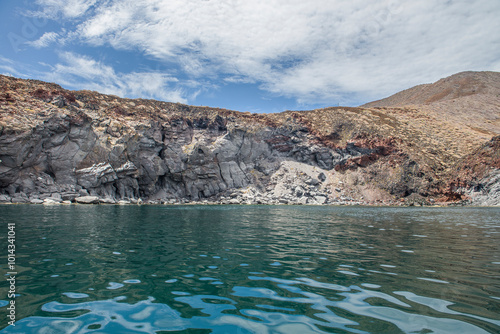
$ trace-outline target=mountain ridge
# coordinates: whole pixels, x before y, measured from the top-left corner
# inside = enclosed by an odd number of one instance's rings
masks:
[[[432,83],[418,85],[404,90],[382,99],[364,104],[360,107],[398,107],[410,105],[419,105],[455,99],[467,96],[480,94],[491,95],[495,97],[500,97],[500,73],[489,71],[478,72],[472,71],[466,71],[457,73]]]

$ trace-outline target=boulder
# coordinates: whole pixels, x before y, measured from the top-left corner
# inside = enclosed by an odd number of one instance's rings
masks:
[[[80,204],[98,204],[100,199],[96,196],[81,196],[83,197],[79,197],[75,198],[75,201]]]
[[[308,203],[308,198],[306,197],[301,197],[297,200],[297,204],[299,204],[304,205]]]
[[[318,176],[318,179],[322,182],[324,182],[326,179],[326,175],[324,173],[320,173]]]
[[[87,190],[85,189],[81,189],[78,191],[78,195],[80,195],[75,197],[75,198],[78,197],[89,196],[89,194]]]
[[[62,202],[62,197],[61,199],[60,194],[52,194],[51,196],[44,199],[44,201],[46,200],[50,200],[58,203]]]
[[[61,203],[50,198],[47,198],[43,200],[43,205],[56,205]]]
[[[234,205],[240,204],[240,200],[236,199],[237,198],[233,198],[229,200],[228,203],[231,204],[236,204]]]
[[[10,203],[11,201],[11,197],[8,195],[0,195],[0,203]]]
[[[114,204],[117,202],[114,199],[110,198],[101,198],[100,200],[99,198],[99,203],[106,204]]]
[[[325,204],[327,201],[327,197],[323,196],[315,196],[315,201],[319,204]]]
[[[312,179],[307,180],[305,183],[309,185],[316,186],[320,184],[320,181],[319,180],[315,178],[310,178]]]
[[[28,203],[29,201],[29,200],[25,195],[24,197],[20,196],[16,196],[11,199],[12,204],[13,203]]]

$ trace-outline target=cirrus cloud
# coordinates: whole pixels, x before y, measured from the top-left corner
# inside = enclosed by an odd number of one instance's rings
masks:
[[[46,32],[37,40],[29,42],[26,43],[36,48],[42,48],[46,47],[55,42],[58,40],[59,34],[54,32]]]
[[[186,103],[187,101],[185,90],[181,87],[177,86],[178,80],[167,74],[156,71],[123,73],[117,72],[110,66],[89,57],[69,52],[65,52],[60,55],[62,62],[57,64],[45,76],[43,79],[56,82],[71,88],[94,90],[107,94],[123,96],[149,98],[160,98],[167,101]]]
[[[221,84],[238,82],[253,83],[265,91],[295,99],[301,103],[348,104],[363,103],[417,84],[434,81],[442,77],[464,70],[500,70],[500,19],[500,2],[485,0],[470,2],[464,0],[407,2],[396,0],[367,1],[297,0],[169,0],[90,0],[69,5],[66,1],[52,0],[38,0],[45,13],[48,8],[68,20],[77,20],[72,30],[65,33],[77,42],[97,47],[101,46],[141,53],[154,60],[175,66],[177,71],[190,80],[212,80]],[[40,46],[51,36],[40,38]]]

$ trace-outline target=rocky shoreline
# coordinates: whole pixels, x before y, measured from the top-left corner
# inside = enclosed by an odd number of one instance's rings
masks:
[[[129,199],[114,200],[114,199],[88,195],[80,196],[80,194],[53,194],[47,197],[41,196],[43,199],[37,196],[29,198],[25,197],[19,197],[11,198],[7,195],[0,195],[0,204],[24,204],[47,205],[270,205],[274,206],[279,205],[344,206],[413,206],[441,207],[444,206],[458,206],[471,205],[471,201],[447,202],[439,202],[422,200],[404,201],[400,200],[388,201],[363,201],[344,196],[339,196],[331,199],[323,194],[314,194],[303,197],[294,197],[290,196],[278,197],[268,194],[262,194],[252,187],[246,187],[227,194],[196,201],[192,201],[184,199],[155,200]]]

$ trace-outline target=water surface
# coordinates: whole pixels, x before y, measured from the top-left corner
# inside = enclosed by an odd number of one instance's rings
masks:
[[[0,285],[0,333],[439,333],[500,333],[500,210],[493,208],[380,208],[358,207],[256,206],[55,206],[1,205],[0,243],[7,244],[7,222],[16,222],[17,269],[16,326],[7,326],[7,283]],[[0,258],[2,274],[7,271],[7,258],[5,250]]]

